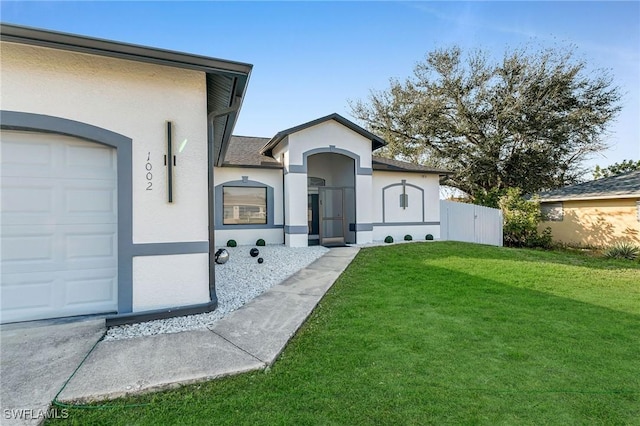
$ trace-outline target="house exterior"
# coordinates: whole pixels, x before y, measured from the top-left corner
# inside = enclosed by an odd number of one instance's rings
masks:
[[[259,237],[269,243],[299,247],[311,244],[337,245],[378,241],[391,234],[397,241],[407,234],[422,240],[428,233],[439,239],[439,176],[447,172],[376,157],[372,153],[386,142],[335,113],[281,132],[270,138],[231,137],[253,66],[248,64],[92,38],[3,24],[0,29],[0,90],[1,294],[0,323],[107,313],[107,325],[212,311],[218,306],[215,290],[215,250],[233,238],[240,244],[254,244]]]
[[[213,198],[209,196],[213,181],[212,171],[230,137],[253,66],[236,62],[16,26],[1,25],[1,83],[0,94],[2,283],[0,321],[10,322],[101,313],[117,314],[113,322],[210,311],[217,306],[214,283]]]
[[[539,194],[542,212],[547,219],[540,224],[540,230],[551,227],[553,240],[573,245],[608,246],[618,242],[624,242],[640,245],[640,170],[600,179]]]
[[[320,244],[325,245],[364,244],[383,240],[387,236],[392,236],[396,242],[408,234],[417,240],[424,240],[427,234],[440,239],[439,180],[445,171],[375,156],[372,152],[386,144],[383,140],[339,115],[332,114],[280,132],[271,138],[232,137],[222,167],[215,167],[216,239],[220,245],[232,238],[239,244],[254,244],[259,237],[270,243],[298,247]]]

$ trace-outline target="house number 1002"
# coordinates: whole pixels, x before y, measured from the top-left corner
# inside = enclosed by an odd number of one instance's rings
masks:
[[[148,152],[148,154],[147,161],[145,165],[147,186],[146,185],[146,190],[150,192],[153,188],[152,183],[153,176],[152,171],[152,165],[150,161],[150,152]]]

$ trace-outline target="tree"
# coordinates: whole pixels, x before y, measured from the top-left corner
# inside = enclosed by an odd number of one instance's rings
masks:
[[[574,59],[574,49],[530,51],[521,49],[506,53],[501,61],[492,64],[487,53],[476,50],[464,57],[459,47],[430,52],[424,61],[416,65],[413,76],[402,82],[392,79],[386,91],[372,91],[367,101],[350,102],[352,114],[389,143],[383,154],[391,157],[448,168],[454,172],[447,184],[462,190],[473,199],[498,199],[489,193],[504,194],[507,188],[518,187],[527,194],[576,182],[583,173],[582,162],[591,155],[606,148],[603,139],[607,126],[620,110],[620,92],[604,69],[587,76],[587,63]]]
[[[604,177],[608,177],[636,170],[640,170],[640,160],[636,162],[632,160],[623,160],[622,162],[613,164],[602,169],[599,165],[596,165],[593,175],[594,179],[599,179]]]

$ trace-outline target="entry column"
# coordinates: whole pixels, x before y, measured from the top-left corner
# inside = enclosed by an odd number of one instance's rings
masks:
[[[307,173],[294,173],[290,172],[284,175],[284,188],[285,222],[284,226],[285,238],[285,245],[289,247],[304,247],[308,246],[308,233],[307,200],[308,193],[307,184]]]

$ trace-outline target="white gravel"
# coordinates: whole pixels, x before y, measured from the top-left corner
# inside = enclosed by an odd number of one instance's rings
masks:
[[[280,283],[299,270],[305,267],[326,253],[328,249],[321,246],[302,248],[292,248],[279,245],[269,245],[262,247],[257,247],[261,253],[255,258],[250,256],[249,251],[254,246],[243,246],[232,248],[225,248],[229,253],[229,259],[227,263],[215,266],[216,290],[219,304],[215,311],[208,313],[166,319],[113,327],[109,329],[104,340],[118,340],[167,333],[173,333],[204,328],[239,308],[271,287]],[[257,261],[257,257],[262,257],[265,261],[260,265]]]

